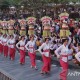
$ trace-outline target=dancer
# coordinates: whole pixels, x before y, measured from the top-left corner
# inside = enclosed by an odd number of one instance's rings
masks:
[[[75,57],[80,64],[80,50],[75,56]]]
[[[1,32],[0,34],[0,54],[4,53],[3,52],[3,47],[2,42],[3,36]]]
[[[80,43],[78,43],[78,47],[76,48],[78,48],[77,52],[78,51],[76,55],[75,53],[75,56],[74,63],[78,65],[79,67],[80,65]]]
[[[4,57],[8,57],[8,45],[7,44],[8,38],[7,34],[4,34],[3,37],[2,41],[3,45],[3,49]]]
[[[25,64],[25,45],[26,39],[25,41],[25,36],[21,36],[21,40],[16,44],[16,46],[19,50],[20,54],[20,63],[21,65]]]
[[[38,50],[42,55],[43,62],[43,66],[41,72],[41,74],[49,73],[51,69],[51,56],[50,51],[51,45],[50,47],[51,44],[49,42],[49,38],[45,38],[45,42],[40,46]],[[43,49],[43,53],[42,51]]]
[[[35,59],[36,61],[36,55],[35,48],[37,36],[34,40],[34,36],[32,34],[30,37],[30,41],[28,41],[28,42],[25,46],[25,47],[28,51],[28,54],[30,58],[31,62],[31,68],[35,68],[37,70],[36,64]]]
[[[7,43],[9,48],[9,55],[11,60],[13,61],[15,58],[15,48],[16,50],[15,43],[15,39],[13,35],[10,35],[10,38]]]
[[[55,50],[55,54],[58,56],[56,57],[60,59],[60,64],[63,70],[61,71],[60,76],[60,80],[67,80],[68,68],[68,55],[69,51],[68,46],[68,39],[66,38],[64,39],[62,39],[63,45],[62,45],[57,49]]]

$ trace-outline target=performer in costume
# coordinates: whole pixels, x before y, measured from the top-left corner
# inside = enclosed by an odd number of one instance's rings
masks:
[[[78,52],[75,56],[75,57],[80,63],[80,52]]]
[[[68,61],[69,51],[68,47],[71,41],[70,39],[68,43],[68,39],[67,38],[63,38],[65,39],[62,39],[63,45],[62,45],[57,49],[55,51],[56,56],[57,54],[57,58],[61,59],[59,60],[60,62],[60,64],[62,68],[62,70],[60,74],[60,79],[63,80],[67,80],[68,68]]]
[[[33,35],[30,36],[30,42],[29,40],[25,46],[25,47],[28,51],[28,54],[30,58],[31,62],[31,68],[35,68],[37,70],[36,64],[35,59],[36,61],[36,57],[35,46],[37,38],[36,36],[35,40]]]
[[[80,43],[78,43],[78,46],[73,48],[76,50],[76,54],[75,55],[74,54],[75,58],[73,61],[76,65],[80,66],[79,58],[80,48]]]
[[[10,35],[10,39],[8,40],[7,44],[9,48],[9,55],[11,60],[14,60],[15,58],[15,48],[16,50],[15,43],[15,39],[13,35]]]
[[[43,62],[43,66],[41,72],[41,74],[49,73],[51,69],[51,56],[50,51],[51,45],[50,47],[51,44],[49,42],[49,38],[45,38],[45,42],[40,46],[38,50],[42,55]],[[42,51],[43,49],[43,53]]]
[[[3,45],[3,49],[4,57],[8,57],[8,47],[7,43],[8,39],[7,34],[4,34],[3,37],[2,41]]]
[[[3,47],[2,42],[3,36],[1,32],[0,34],[0,54],[4,53],[3,52]]]
[[[76,60],[77,58],[76,63],[77,61],[80,65],[80,43],[78,43],[78,47],[77,54],[75,56]]]
[[[21,36],[21,40],[16,44],[16,46],[19,50],[20,54],[20,63],[21,65],[25,64],[25,44],[26,40],[25,42],[25,36]]]

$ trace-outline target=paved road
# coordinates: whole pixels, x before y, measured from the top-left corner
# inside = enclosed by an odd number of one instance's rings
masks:
[[[26,57],[26,64],[22,66],[19,64],[19,54],[17,54],[18,52],[16,53],[16,57],[14,61],[10,61],[9,58],[4,58],[4,56],[2,55],[0,55],[0,71],[4,73],[6,75],[10,77],[14,80],[59,80],[59,77],[58,77],[60,70],[61,72],[61,67],[55,64],[52,64],[52,69],[50,75],[46,75],[42,76],[40,73],[41,65],[42,67],[42,62],[40,60],[36,60],[38,68],[38,70],[37,71],[33,69],[30,68],[30,61],[29,57]],[[80,76],[77,72],[75,75],[75,71],[79,72],[79,69],[72,69],[74,70],[69,70],[68,80],[80,80]],[[79,75],[76,75],[77,74]]]

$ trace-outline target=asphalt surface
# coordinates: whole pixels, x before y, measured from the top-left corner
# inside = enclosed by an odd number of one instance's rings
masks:
[[[26,57],[26,61],[25,65],[21,66],[19,63],[19,56],[18,52],[16,52],[16,56],[14,61],[10,61],[9,56],[8,58],[4,58],[4,56],[2,55],[0,55],[0,72],[1,72],[5,75],[9,77],[13,80],[59,80],[59,74],[61,70],[61,68],[58,63],[54,62],[56,63],[52,64],[51,68],[51,72],[48,76],[48,74],[42,76],[40,73],[41,68],[43,63],[42,62],[41,60],[36,60],[37,65],[38,69],[37,72],[35,69],[31,69],[30,66],[30,60],[28,56]],[[80,74],[80,69],[76,69],[73,68],[69,69],[68,78],[67,80],[80,80],[80,76],[79,72]]]

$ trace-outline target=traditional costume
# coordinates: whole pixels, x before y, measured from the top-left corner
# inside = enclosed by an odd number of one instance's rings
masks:
[[[11,60],[14,60],[15,58],[15,48],[16,50],[15,43],[15,39],[11,34],[11,36],[7,43],[9,48],[9,55]],[[12,39],[12,37],[13,37],[13,38]]]
[[[35,63],[36,57],[35,46],[37,38],[37,37],[33,40],[28,41],[26,45],[25,44],[25,48],[28,50],[28,54],[31,60],[31,67],[35,67],[33,68],[37,69],[36,66],[36,61]],[[30,38],[34,37],[35,36],[30,36]]]
[[[3,49],[4,57],[8,57],[8,45],[7,44],[8,38],[6,34],[4,34],[2,41],[3,45]]]
[[[49,43],[47,44],[46,42],[44,43],[40,46],[38,50],[42,55],[43,63],[44,63],[42,69],[42,73],[46,73],[50,72],[51,68],[51,58],[50,49],[51,47]],[[43,49],[43,53],[42,51]]]
[[[2,44],[3,36],[0,32],[0,54],[4,53],[3,52],[3,45]]]
[[[60,64],[62,68],[62,72],[60,74],[60,79],[65,80],[67,80],[68,68],[68,53],[69,49],[68,51],[68,46],[65,46],[63,43],[63,45],[59,47],[59,48],[55,50],[55,54],[58,56],[60,56]],[[60,53],[59,54],[59,52],[60,52]]]
[[[80,52],[78,52],[75,56],[75,57],[80,64]]]
[[[19,50],[20,54],[20,64],[25,64],[25,38],[23,42],[23,40],[20,40],[16,45],[16,46]]]
[[[68,38],[69,40],[67,44],[65,46],[64,42],[63,45],[62,45],[58,48],[55,50],[55,54],[56,54],[58,58],[60,58],[59,62],[60,60],[60,64],[62,68],[62,70],[60,74],[60,79],[65,80],[67,80],[68,68],[68,62],[69,58],[71,55],[72,54],[68,51],[70,51],[68,47],[69,46],[71,42],[71,38],[69,36]],[[68,39],[64,38],[65,42],[66,42],[66,40]]]

